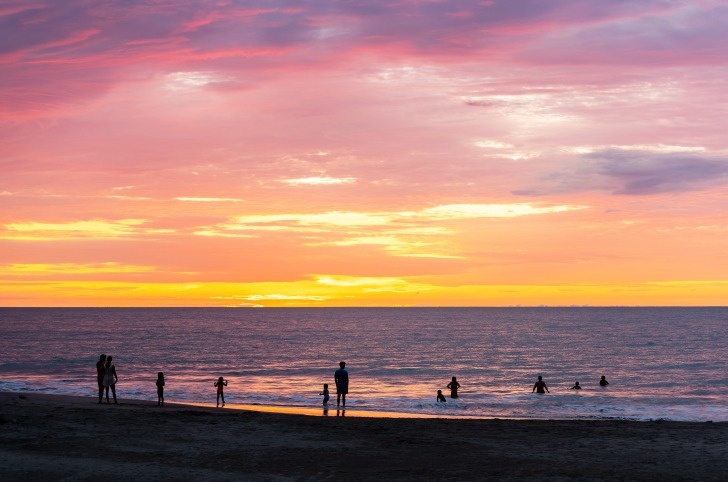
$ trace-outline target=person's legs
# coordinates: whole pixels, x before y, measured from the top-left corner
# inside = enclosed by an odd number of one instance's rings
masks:
[[[342,406],[345,407],[346,403],[346,394],[342,394]]]
[[[105,392],[107,403],[108,405],[109,401],[109,387],[105,387]]]
[[[115,404],[118,404],[117,399],[116,393],[115,390],[115,385],[111,385],[111,389],[113,394],[113,398],[115,402]]]
[[[104,387],[102,381],[97,381],[98,383],[98,390],[99,402],[97,403],[101,404],[102,402],[104,391]]]

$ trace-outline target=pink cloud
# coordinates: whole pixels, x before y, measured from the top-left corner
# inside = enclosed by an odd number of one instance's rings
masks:
[[[593,52],[619,51],[621,38],[632,52],[651,52],[656,60],[654,38],[675,39],[685,47],[679,32],[664,25],[643,23],[645,15],[670,14],[671,3],[662,2],[589,2],[575,6],[573,2],[460,2],[455,6],[446,2],[399,2],[361,6],[346,2],[298,3],[272,8],[265,3],[242,9],[233,4],[210,1],[166,8],[162,5],[122,2],[88,7],[58,3],[33,6],[12,5],[4,10],[0,27],[9,34],[0,46],[0,60],[15,64],[15,73],[0,85],[1,94],[10,98],[14,85],[37,84],[37,92],[54,90],[54,84],[61,84],[70,103],[106,93],[114,84],[129,82],[130,66],[167,73],[172,68],[219,69],[265,78],[265,70],[339,64],[365,51],[388,58],[417,58],[449,63],[474,60],[505,59],[509,52],[524,61],[550,62],[581,61],[587,56],[593,62],[601,57]],[[29,64],[41,63],[82,66],[52,72],[53,83]],[[41,102],[34,107],[30,98],[7,109],[11,112],[41,111],[49,106]],[[687,45],[711,52],[710,34],[719,33],[721,29],[711,28],[703,36],[705,47]],[[616,35],[616,39],[604,45],[594,25],[602,23],[605,35]],[[701,23],[685,23],[696,32],[706,32]],[[547,52],[541,52],[543,40],[557,43]],[[577,50],[559,47],[558,41],[582,46]],[[716,9],[713,24],[720,27],[720,10]],[[612,54],[603,61],[612,62],[623,55]],[[567,32],[566,37],[548,37],[559,32]],[[673,44],[665,43],[663,51],[672,51]],[[632,18],[639,30],[628,27]],[[532,54],[518,55],[521,50]]]

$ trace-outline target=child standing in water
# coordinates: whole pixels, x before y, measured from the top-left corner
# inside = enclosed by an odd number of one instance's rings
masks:
[[[165,384],[163,372],[158,372],[158,378],[156,382],[158,399],[158,406],[163,406],[164,402],[164,388]]]
[[[324,396],[323,401],[323,407],[327,407],[330,397],[329,393],[328,384],[324,384],[323,386],[323,390],[324,391],[319,394]]]
[[[214,383],[214,385],[217,389],[216,407],[220,407],[219,406],[220,399],[222,399],[222,407],[226,406],[225,405],[223,387],[228,385],[227,380],[224,380],[223,377],[219,377],[217,382]]]

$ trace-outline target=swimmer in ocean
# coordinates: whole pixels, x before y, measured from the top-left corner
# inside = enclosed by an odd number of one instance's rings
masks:
[[[542,376],[538,376],[538,380],[537,381],[534,385],[532,392],[533,393],[534,391],[539,394],[550,393],[549,389],[548,388],[545,383],[542,379]]]
[[[454,376],[453,375],[451,382],[447,384],[446,388],[450,389],[451,391],[451,398],[453,399],[458,398],[458,390],[461,386],[457,380],[458,379]]]

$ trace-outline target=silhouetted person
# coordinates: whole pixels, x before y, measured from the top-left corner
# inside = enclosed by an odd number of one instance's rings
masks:
[[[345,362],[341,361],[339,364],[340,368],[336,370],[334,376],[337,393],[337,406],[342,405],[345,407],[346,403],[346,395],[348,392],[349,379],[348,372],[345,368]]]
[[[219,407],[220,400],[222,399],[222,407],[226,406],[225,405],[224,392],[223,387],[228,385],[227,380],[224,380],[223,377],[219,377],[217,381],[213,386],[217,388],[216,403],[216,407]]]
[[[457,382],[456,376],[452,376],[452,381],[445,387],[451,390],[451,399],[459,398],[458,397],[458,389],[459,389],[461,385]]]
[[[599,382],[600,386],[604,387],[605,386],[609,385],[609,383],[606,379],[605,376],[601,376],[601,378]]]
[[[442,390],[438,390],[437,393],[437,397],[436,399],[438,403],[441,402],[446,402],[446,400],[443,394],[442,395]]]
[[[533,393],[534,391],[539,394],[543,394],[547,392],[550,393],[548,388],[543,380],[542,381],[542,376],[538,376],[538,380],[534,385],[532,392]]]
[[[158,372],[158,377],[156,382],[158,399],[158,406],[163,406],[164,402],[164,389],[165,383],[164,376],[163,372]]]
[[[109,403],[109,390],[110,388],[116,405],[117,403],[117,398],[115,390],[115,385],[118,381],[118,377],[115,368],[115,366],[112,362],[112,356],[108,356],[106,359],[104,374],[103,384],[105,388],[105,392],[106,396],[107,404]]]
[[[571,388],[571,389],[575,389],[577,390],[582,389],[582,388],[579,383],[579,381],[576,381],[574,386],[572,387]]]
[[[96,364],[99,402],[97,403],[101,404],[102,402],[104,391],[104,383],[103,385],[104,380],[105,368],[106,356],[105,354],[101,354]]]
[[[324,384],[323,387],[323,391],[319,394],[324,396],[323,401],[323,405],[326,407],[330,398],[328,386],[328,384]]]

